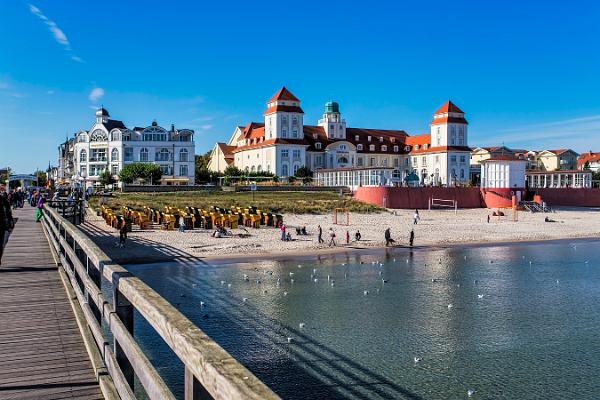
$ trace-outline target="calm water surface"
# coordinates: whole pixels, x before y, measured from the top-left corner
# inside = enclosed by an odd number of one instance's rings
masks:
[[[469,389],[477,390],[474,399],[600,399],[600,314],[598,303],[600,296],[600,241],[414,251],[396,250],[359,255],[353,254],[232,264],[184,264],[136,265],[128,268],[176,306],[186,315],[283,398],[290,399],[383,398],[390,399],[465,399]],[[183,392],[183,367],[158,336],[137,316],[136,335],[178,396]],[[415,356],[423,359],[415,364]]]

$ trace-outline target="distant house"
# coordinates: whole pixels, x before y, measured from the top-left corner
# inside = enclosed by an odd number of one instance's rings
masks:
[[[582,170],[586,167],[587,162],[590,170],[596,172],[600,171],[600,152],[595,152],[589,151],[581,154],[577,160],[577,169]]]
[[[223,173],[226,168],[234,163],[234,159],[233,150],[237,147],[233,146],[230,146],[225,143],[216,143],[211,152],[210,156],[210,160],[208,164],[209,171],[218,172]]]
[[[542,151],[537,154],[537,164],[540,170],[547,171],[570,170],[575,170],[577,166],[577,161],[579,154],[572,150],[568,149],[561,149],[557,150],[546,150]]]

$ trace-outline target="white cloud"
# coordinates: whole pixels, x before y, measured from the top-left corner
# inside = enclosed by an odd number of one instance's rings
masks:
[[[199,128],[202,130],[209,130],[213,128],[213,125],[209,124],[205,124],[207,125],[201,125]]]
[[[64,31],[59,28],[56,23],[43,14],[41,10],[37,7],[32,4],[29,5],[30,12],[42,20],[48,27],[52,35],[56,41],[58,43],[64,47],[65,51],[70,54],[70,58],[74,61],[79,62],[83,61],[79,56],[72,54],[72,51],[70,43]]]
[[[104,96],[105,92],[103,88],[95,87],[97,88],[92,89],[88,97],[90,101],[95,102],[99,100],[100,98]]]

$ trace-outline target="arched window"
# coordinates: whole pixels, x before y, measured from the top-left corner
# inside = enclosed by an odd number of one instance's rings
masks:
[[[171,161],[171,154],[169,150],[165,148],[161,148],[160,150],[156,151],[155,158],[156,161]]]
[[[288,176],[288,166],[287,164],[283,164],[282,167],[282,176]]]
[[[251,166],[250,170],[251,172],[255,172],[255,166],[253,166],[255,165]]]
[[[348,163],[348,159],[345,157],[343,156],[338,159],[338,163],[342,164],[346,164]]]
[[[386,145],[382,145],[381,147],[381,151],[385,151],[383,152],[387,151],[387,146]]]
[[[363,149],[363,145],[362,144],[358,144],[357,146],[357,150],[360,151],[364,150]]]
[[[300,166],[299,164],[295,164],[294,167],[294,175],[295,175],[300,167]]]
[[[130,131],[126,131],[122,133],[122,141],[131,141],[131,133]]]
[[[79,161],[82,162],[86,162],[87,160],[87,154],[86,150],[82,150],[80,153],[80,156]]]
[[[113,148],[111,152],[111,161],[119,161],[119,154],[118,149],[114,148]]]
[[[140,151],[140,160],[141,162],[145,162],[149,161],[149,152],[147,148],[142,148]]]
[[[375,151],[375,145],[369,145],[369,150],[371,151]]]
[[[262,166],[260,165],[258,165],[257,170],[258,172],[262,172]]]
[[[180,161],[185,162],[189,161],[188,160],[188,150],[186,149],[181,149],[180,152]]]
[[[112,132],[111,133],[111,141],[119,141],[120,139],[120,132],[116,130]]]
[[[322,143],[318,142],[316,143],[315,144],[315,148],[317,149],[321,149],[321,144]]]

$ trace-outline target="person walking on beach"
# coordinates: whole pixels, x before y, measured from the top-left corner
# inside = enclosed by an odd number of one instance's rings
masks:
[[[322,237],[322,228],[319,224],[318,226],[318,243],[320,244],[324,243],[324,241]]]
[[[346,244],[349,244],[350,242],[350,234],[348,230],[346,232]]]
[[[183,216],[180,216],[179,219],[179,225],[178,230],[183,233],[185,230],[185,220]]]
[[[282,222],[281,227],[281,240],[284,241],[286,240],[286,228],[284,224]]]
[[[355,234],[355,239],[356,241],[360,241],[361,239],[361,234],[359,230],[357,230],[357,232]]]
[[[2,193],[0,196],[0,266],[6,238],[6,234],[11,231],[14,227],[14,221],[12,215],[11,206],[6,198],[6,194]]]
[[[420,219],[420,216],[417,208],[415,211],[415,213],[413,217],[413,224],[416,225]]]
[[[488,213],[487,218],[487,222],[489,225],[490,221],[490,216]]]
[[[333,228],[330,228],[329,233],[330,238],[329,245],[330,247],[333,246],[331,245],[336,246],[335,239],[336,236],[334,230],[333,232]]]
[[[395,242],[391,237],[391,231],[389,227],[385,230],[384,235],[386,243],[385,246],[393,245],[394,241]]]
[[[412,247],[413,247],[414,239],[414,230],[411,229],[410,235],[409,238],[409,246]]]

